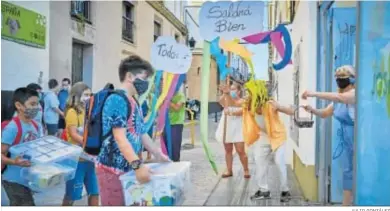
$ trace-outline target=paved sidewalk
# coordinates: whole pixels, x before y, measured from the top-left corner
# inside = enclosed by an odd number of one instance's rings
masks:
[[[182,205],[195,206],[202,206],[206,201],[213,189],[219,181],[221,175],[215,175],[205,155],[200,139],[200,128],[198,123],[195,127],[195,145],[193,149],[182,149],[181,158],[182,161],[189,161],[192,163],[191,170],[191,176],[192,188],[190,193],[186,193],[185,199]],[[217,163],[220,174],[225,170],[224,151],[222,144],[215,142],[215,132],[217,125],[210,118],[209,125],[209,146],[215,157],[215,162]],[[36,194],[34,196],[36,205],[41,206],[57,206],[61,205],[65,190],[64,185],[48,192]],[[190,128],[186,127],[183,132],[183,145],[191,143],[190,136]],[[87,198],[85,195],[83,199],[75,202],[76,206],[87,206]]]
[[[225,179],[221,179],[213,192],[211,193],[209,198],[205,204],[207,206],[303,206],[308,204],[304,199],[298,184],[292,171],[288,166],[288,183],[292,197],[290,201],[286,203],[280,203],[279,178],[279,173],[274,161],[271,165],[268,180],[270,185],[271,197],[270,199],[256,200],[251,200],[250,196],[254,194],[258,189],[256,182],[256,170],[252,152],[248,153],[249,162],[249,166],[251,174],[251,179],[244,179],[243,170],[240,161],[236,155],[234,161],[233,177]]]

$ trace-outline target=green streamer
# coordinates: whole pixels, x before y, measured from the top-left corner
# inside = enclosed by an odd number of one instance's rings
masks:
[[[208,41],[204,41],[203,48],[202,68],[201,77],[201,104],[200,125],[201,141],[206,155],[210,163],[212,168],[216,174],[218,174],[218,170],[211,151],[208,144],[208,107],[209,93],[210,71],[211,61],[210,48],[210,44]]]

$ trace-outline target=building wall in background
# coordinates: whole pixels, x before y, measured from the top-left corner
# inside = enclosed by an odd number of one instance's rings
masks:
[[[283,105],[294,105],[294,95],[298,95],[298,105],[309,104],[315,106],[315,100],[311,99],[306,101],[299,99],[304,90],[316,90],[316,71],[312,71],[316,69],[316,40],[317,2],[309,2],[303,1],[298,4],[295,16],[293,22],[289,25],[293,48],[293,64],[287,66],[282,70],[277,72],[278,78],[278,101]],[[306,129],[298,129],[298,139],[294,140],[296,136],[291,132],[295,131],[289,128],[294,127],[293,118],[285,115],[280,115],[286,126],[289,132],[287,143],[286,157],[287,163],[291,164],[306,198],[313,200],[317,200],[317,184],[315,172],[315,127]],[[276,19],[276,23],[286,22],[286,10],[289,8],[282,2],[278,2],[275,11],[278,12],[272,16]],[[294,89],[294,72],[298,69],[296,60],[299,60],[299,77],[297,77],[297,83],[300,87],[297,93]],[[309,114],[304,111],[300,111],[299,116],[308,118]],[[273,63],[278,62],[280,58],[274,53]],[[299,51],[297,50],[299,45]]]
[[[49,51],[50,47],[49,38],[51,17],[50,16],[50,1],[8,1],[11,3],[29,10],[34,11],[46,17],[46,45],[44,49],[37,48],[1,39],[1,50],[2,54],[1,63],[1,90],[6,91],[12,91],[19,87],[25,86],[32,82],[37,83],[41,82],[42,87],[46,87],[49,75]],[[39,80],[41,74],[42,76],[41,80]]]
[[[166,7],[155,2],[131,1],[133,5],[134,19],[134,39],[133,43],[127,41],[122,38],[122,15],[123,5],[122,1],[91,1],[91,23],[85,23],[85,32],[80,32],[78,28],[77,21],[73,20],[70,15],[70,2],[50,1],[53,18],[51,25],[56,29],[50,35],[50,41],[53,50],[50,56],[50,77],[60,80],[64,77],[71,78],[72,70],[72,41],[84,45],[83,58],[83,81],[92,87],[93,92],[103,88],[106,83],[110,82],[117,86],[119,85],[118,72],[118,67],[122,59],[130,55],[136,54],[147,60],[150,60],[151,47],[154,42],[154,21],[157,20],[161,23],[161,36],[173,36],[178,33],[180,42],[184,44],[186,31],[183,31],[178,25],[184,27],[182,23],[171,14],[169,18]]]

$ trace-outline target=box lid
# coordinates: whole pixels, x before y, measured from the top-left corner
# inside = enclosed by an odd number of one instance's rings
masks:
[[[21,156],[25,159],[29,160],[33,163],[44,163],[53,162],[69,157],[79,156],[83,150],[81,147],[65,142],[58,138],[53,136],[46,136],[36,140],[24,143],[17,145],[11,147],[10,150],[12,157]]]
[[[144,164],[147,166],[152,169],[153,173],[152,176],[152,180],[153,178],[166,177],[173,176],[180,172],[184,171],[185,169],[189,169],[191,164],[190,162],[171,162],[169,163],[156,163]],[[135,173],[134,171],[130,171],[120,177],[120,180],[128,180],[134,178],[135,178]]]

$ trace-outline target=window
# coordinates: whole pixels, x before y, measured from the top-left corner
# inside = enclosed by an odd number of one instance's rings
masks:
[[[91,9],[91,3],[90,1],[86,1],[80,0],[78,1],[71,1],[71,13],[72,17],[74,17],[78,19],[83,18],[84,20],[85,21],[90,22],[91,20],[91,13],[90,15]]]
[[[122,27],[122,37],[123,39],[132,43],[134,43],[134,5],[128,2],[123,2]]]
[[[154,21],[154,40],[155,42],[160,35],[161,37],[161,23],[157,21]]]

